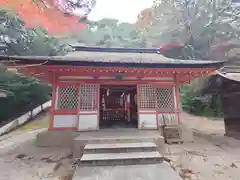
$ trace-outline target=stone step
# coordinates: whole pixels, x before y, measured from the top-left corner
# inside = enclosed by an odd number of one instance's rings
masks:
[[[150,152],[155,151],[157,150],[157,146],[155,143],[151,142],[144,142],[140,143],[124,143],[106,144],[87,144],[84,149],[84,153],[86,154],[93,153],[113,153],[130,152]]]
[[[102,144],[119,143],[132,143],[149,142],[154,142],[160,139],[165,139],[161,136],[155,136],[151,137],[147,136],[145,137],[131,136],[121,137],[115,138],[117,137],[97,137],[99,138],[93,137],[83,138],[80,136],[81,137],[77,137],[73,140],[76,142],[76,141],[80,141],[86,144]]]
[[[83,154],[84,150],[84,147],[88,144],[109,144],[128,143],[137,143],[150,142],[154,142],[158,147],[159,148],[164,148],[164,138],[161,136],[137,136],[111,137],[106,137],[102,136],[98,137],[94,137],[88,136],[90,137],[83,137],[79,136],[74,139],[73,152],[74,159],[75,158],[81,158]]]
[[[83,154],[83,155],[80,161],[80,164],[78,165],[89,166],[99,166],[118,165],[125,165],[144,164],[152,164],[161,163],[163,159],[163,157],[159,152],[155,151],[151,152],[138,152],[118,153],[105,153]]]
[[[141,165],[137,165],[117,166],[107,166],[77,167],[73,176],[72,180],[183,180],[175,170],[166,162],[161,162],[163,163],[155,164],[148,164],[147,166],[143,164]]]

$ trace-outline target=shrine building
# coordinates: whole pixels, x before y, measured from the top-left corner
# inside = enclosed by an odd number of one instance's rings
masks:
[[[160,128],[165,125],[178,125],[181,111],[179,87],[184,83],[188,83],[193,79],[213,72],[224,64],[223,62],[209,61],[179,60],[167,58],[160,54],[158,49],[135,49],[111,48],[76,47],[74,52],[69,53],[65,56],[38,57],[18,56],[9,57],[17,67],[19,71],[27,75],[33,76],[52,84],[52,104],[50,112],[49,131],[63,131],[67,130],[74,131],[96,131],[100,129],[120,127],[128,128],[149,129],[155,130]]]

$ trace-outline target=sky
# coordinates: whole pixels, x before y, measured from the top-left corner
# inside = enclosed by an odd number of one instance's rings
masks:
[[[124,22],[135,23],[138,15],[141,11],[142,10],[146,8],[151,7],[153,3],[153,0],[97,0],[96,5],[92,10],[88,17],[89,20],[93,20],[95,21],[99,20],[103,18],[109,18],[118,19],[120,22]]]

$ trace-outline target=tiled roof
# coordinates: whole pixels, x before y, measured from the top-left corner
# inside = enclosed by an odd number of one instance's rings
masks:
[[[131,52],[133,51],[124,52],[122,48],[120,52],[114,52],[113,49],[109,49],[110,52],[105,49],[98,51],[94,50],[88,51],[90,49],[86,50],[72,52],[64,56],[4,56],[0,56],[0,60],[20,60],[20,64],[29,63],[34,63],[32,64],[41,63],[44,61],[49,61],[45,64],[52,65],[62,65],[85,66],[111,66],[144,67],[149,67],[153,68],[157,67],[160,68],[171,67],[175,67],[179,68],[188,66],[188,68],[196,67],[203,68],[208,66],[212,66],[217,68],[222,67],[223,61],[217,61],[189,60],[171,59],[164,56],[154,51],[144,50],[146,52]]]
[[[64,60],[79,61],[83,61],[104,62],[111,62],[132,63],[161,63],[186,64],[197,64],[208,63],[212,63],[213,61],[190,60],[186,60],[172,59],[166,57],[160,54],[154,53],[125,53],[107,52],[109,53],[103,52],[92,52],[83,51],[79,52],[72,52],[58,59]],[[58,57],[54,57],[54,59],[57,58]]]
[[[146,63],[150,64],[154,63],[158,64],[159,63],[182,64],[200,64],[215,63],[220,62],[222,61],[218,61],[196,60],[189,60],[171,59],[164,56],[160,54],[148,53],[119,53],[107,52],[109,53],[103,52],[85,52],[81,51],[83,52],[73,52],[68,54],[64,56],[0,56],[0,59],[9,59],[30,60],[41,60],[62,61],[76,61],[97,62],[103,62],[130,63]]]

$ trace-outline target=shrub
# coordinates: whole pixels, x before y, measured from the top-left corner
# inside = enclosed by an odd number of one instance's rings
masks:
[[[51,86],[44,84],[33,78],[31,78],[12,73],[11,73],[7,71],[5,72],[0,72],[0,88],[8,91],[12,93],[7,96],[7,98],[1,98],[0,101],[0,123],[7,120],[14,118],[28,111],[45,102],[50,99]]]
[[[192,84],[186,84],[188,85],[183,85],[181,89],[181,98],[182,106],[183,110],[196,115],[214,117],[218,117],[222,116],[222,109],[220,100],[220,96],[216,94],[212,95],[204,96],[197,96],[195,91],[193,90],[194,88]]]

